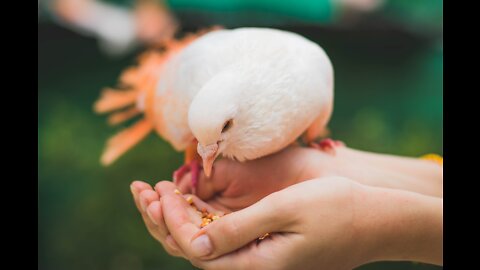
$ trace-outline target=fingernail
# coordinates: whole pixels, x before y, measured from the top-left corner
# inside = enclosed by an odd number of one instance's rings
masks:
[[[200,257],[208,255],[213,251],[213,248],[210,240],[208,236],[204,234],[200,236],[193,240],[191,244],[194,255]]]
[[[133,195],[137,194],[136,193],[136,188],[132,185],[134,184],[130,185],[130,188]]]

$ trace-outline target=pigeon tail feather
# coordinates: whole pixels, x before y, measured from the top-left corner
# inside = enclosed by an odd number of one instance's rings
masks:
[[[144,138],[153,130],[155,122],[162,121],[162,119],[155,119],[153,105],[155,89],[160,77],[161,72],[164,66],[172,56],[177,54],[184,48],[199,37],[211,31],[220,29],[216,26],[208,29],[201,30],[195,33],[188,34],[180,39],[171,39],[166,41],[158,48],[152,49],[145,52],[138,57],[138,64],[123,71],[119,79],[120,89],[104,88],[101,97],[94,103],[94,111],[99,114],[108,113],[112,113],[109,117],[108,121],[110,125],[116,125],[126,121],[142,113],[143,111],[144,117],[130,127],[123,130],[109,139],[101,158],[102,165],[109,165],[138,143]]]

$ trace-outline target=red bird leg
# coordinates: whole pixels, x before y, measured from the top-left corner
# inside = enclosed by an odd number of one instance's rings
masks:
[[[188,173],[190,172],[191,174],[191,182],[192,194],[196,194],[196,189],[200,175],[201,164],[196,160],[195,159],[190,162],[183,165],[173,173],[173,180],[174,184],[178,186],[180,184],[180,180]]]
[[[183,177],[186,174],[190,171],[190,164],[183,164],[181,167],[174,171],[173,176],[173,180],[174,184],[178,186],[179,182]]]
[[[345,145],[342,141],[335,140],[329,139],[331,138],[327,138],[322,140],[318,143],[312,143],[309,145],[313,148],[318,149],[324,151],[333,155],[335,155],[336,151],[336,147],[346,146]]]
[[[200,171],[201,167],[200,163],[196,160],[192,160],[190,164],[191,164],[191,178],[192,194],[196,194],[196,190],[197,188],[200,175]]]

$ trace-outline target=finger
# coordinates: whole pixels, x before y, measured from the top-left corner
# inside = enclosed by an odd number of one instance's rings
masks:
[[[169,232],[163,231],[158,229],[158,220],[153,218],[154,214],[157,219],[161,213],[155,213],[151,210],[150,216],[146,209],[154,202],[158,202],[159,198],[158,194],[155,191],[146,189],[139,194],[140,213],[141,211],[142,218],[148,230],[153,237],[158,240],[162,242],[168,233]]]
[[[167,235],[166,237],[161,240],[158,240],[160,244],[161,244],[163,248],[169,255],[177,257],[182,257],[186,259],[188,259],[184,253],[175,241],[171,236],[172,235]]]
[[[144,190],[149,190],[147,189],[153,190],[151,186],[148,184],[142,181],[138,181],[139,180],[132,182],[132,184],[130,186],[131,191],[134,198],[134,201],[136,206],[139,211],[141,211],[141,207],[138,198],[139,200],[139,193],[143,191]]]
[[[158,195],[152,194],[153,188],[148,184],[141,181],[134,181],[131,185],[131,189],[137,208],[140,212],[145,225],[149,233],[162,245],[166,252],[173,256],[185,257],[182,250],[174,240],[169,237],[162,215],[160,203],[158,200]],[[143,211],[141,201],[147,205],[147,211]]]
[[[195,208],[201,211],[205,210],[209,213],[211,213],[219,216],[223,216],[225,213],[224,211],[220,211],[220,210],[213,207],[209,204],[203,201],[195,195],[191,194],[186,194],[182,196],[186,199],[186,201],[190,203],[189,200],[193,201],[192,202],[191,205],[194,205]]]
[[[185,258],[187,258],[183,252],[180,247],[172,236],[170,234],[166,236],[165,240],[165,244],[169,246],[176,255],[181,256]],[[172,254],[171,252],[170,254]]]
[[[191,252],[198,255],[200,259],[212,259],[231,252],[238,249],[263,236],[267,233],[280,232],[287,232],[294,220],[293,216],[281,210],[283,202],[280,196],[269,196],[255,204],[239,211],[228,214],[205,227],[193,237],[191,244],[193,248]],[[210,249],[206,249],[205,246],[210,247]]]
[[[158,233],[160,238],[164,238],[168,235],[168,231],[165,224],[163,217],[161,206],[161,202],[159,201],[153,201],[147,208],[146,213],[151,222],[155,225],[156,225],[156,230]]]
[[[170,249],[177,251],[183,255],[183,252],[176,242],[169,233],[165,224],[162,212],[161,205],[161,201],[153,201],[147,208],[147,214],[151,221],[156,225],[155,230],[155,234],[158,234],[158,239],[165,247],[165,243]]]
[[[142,212],[142,217],[149,233],[158,241],[161,243],[164,248],[170,255],[175,256],[184,256],[183,252],[175,241],[169,237],[169,233],[164,222],[162,213],[161,208],[161,202],[157,200],[150,201],[153,199],[158,198],[158,194],[152,190],[144,190],[141,194],[142,200],[146,201],[150,204],[146,207],[146,211]],[[153,192],[157,195],[152,195],[151,192]]]
[[[139,194],[139,200],[140,208],[142,212],[146,212],[146,210],[149,204],[154,201],[158,201],[159,200],[159,196],[158,193],[153,190],[149,189],[148,189],[141,191]]]
[[[134,181],[131,186],[132,193],[134,197],[135,203],[137,207],[148,230],[153,237],[160,241],[161,238],[156,229],[157,225],[155,223],[148,215],[144,209],[152,202],[158,199],[158,194],[155,193],[151,187],[151,186],[146,183],[139,181]]]
[[[159,241],[162,241],[164,237],[165,237],[167,233],[163,234],[162,235],[158,229],[157,231],[157,223],[151,218],[149,216],[146,210],[149,205],[152,203],[150,202],[158,201],[158,195],[155,191],[147,189],[142,191],[139,195],[139,200],[138,198],[140,211],[142,218],[148,230],[153,237]]]
[[[290,257],[297,251],[293,251],[292,247],[298,246],[298,242],[303,242],[303,236],[298,235],[286,234],[280,233],[282,234],[273,234],[260,242],[254,241],[243,247],[235,251],[207,261],[202,261],[203,267],[210,270],[231,269],[231,270],[242,269],[287,269],[285,262],[293,260]],[[305,248],[303,244],[300,248]]]
[[[148,221],[149,217],[148,217],[144,214],[142,217],[146,225],[147,229],[151,236],[159,242],[167,253],[173,256],[182,257],[186,258],[185,254],[184,253],[173,238],[169,234],[165,236],[166,235],[161,235],[157,229],[157,227],[153,225]]]
[[[157,193],[158,193],[160,197],[164,196],[168,194],[173,194],[177,188],[174,183],[173,183],[170,181],[160,181],[155,185],[155,189]]]
[[[231,270],[244,269],[268,269],[264,267],[260,267],[261,265],[255,253],[258,253],[258,248],[255,247],[256,243],[252,243],[238,250],[211,260],[205,260],[201,261],[202,266],[206,269],[211,270],[220,270],[227,269]]]
[[[186,259],[188,259],[184,253],[173,238],[172,237],[171,235],[167,235],[166,237],[162,239],[162,241],[159,240],[160,243],[164,249],[169,255],[177,257],[182,257]]]
[[[175,194],[167,194],[162,196],[161,200],[162,202],[162,209],[167,227],[173,238],[189,258],[196,257],[191,251],[190,240],[200,229],[199,225],[201,222],[201,218],[196,214],[196,220],[188,211],[192,211],[196,212],[182,197]]]
[[[199,225],[201,222],[201,218],[198,214],[195,208],[191,206],[187,203],[186,198],[192,195],[175,194],[177,189],[175,185],[172,182],[168,181],[162,181],[158,183],[157,183],[155,187],[155,189],[157,192],[161,197],[169,195],[176,195],[180,198],[184,198],[185,203],[190,206],[186,210],[189,216],[192,221],[196,221]],[[215,209],[213,209],[209,207],[208,209],[209,209],[213,211]],[[196,202],[198,203],[199,201],[197,198]],[[200,210],[203,208],[197,208]]]
[[[257,257],[252,253],[256,250],[252,250],[250,246],[245,247],[240,250],[233,252],[212,260],[204,260],[200,261],[201,266],[205,269],[212,270],[222,270],[227,269],[231,270],[244,269],[266,269],[258,267]]]

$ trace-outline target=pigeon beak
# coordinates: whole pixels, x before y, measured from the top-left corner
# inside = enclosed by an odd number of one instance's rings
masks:
[[[203,159],[203,166],[205,174],[207,177],[208,178],[210,177],[215,157],[213,155],[212,157],[206,158]]]
[[[216,143],[208,145],[204,147],[199,143],[198,142],[197,150],[198,154],[202,157],[203,163],[203,167],[206,177],[210,177],[214,161],[218,155],[218,144]]]

